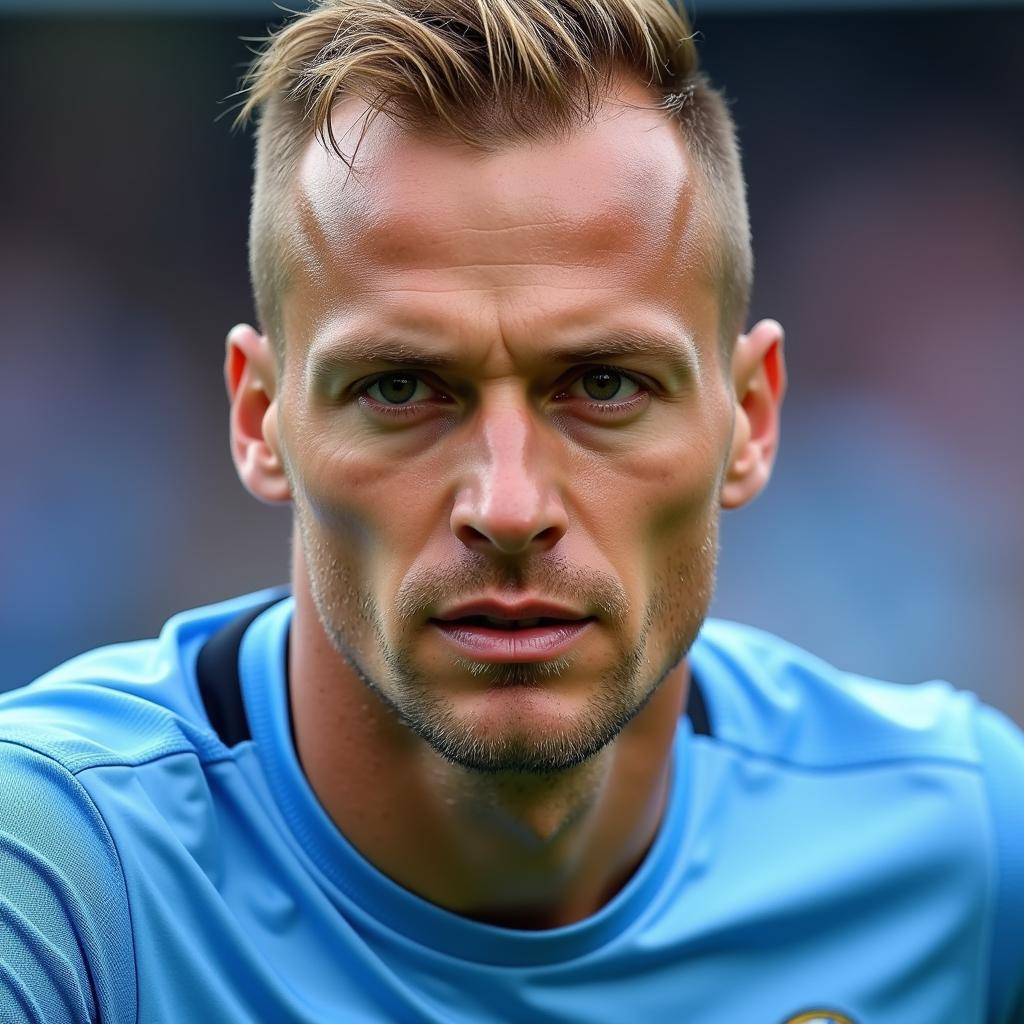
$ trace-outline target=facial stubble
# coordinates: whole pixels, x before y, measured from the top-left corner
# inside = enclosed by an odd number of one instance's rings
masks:
[[[717,558],[717,517],[713,517],[701,543],[676,553],[665,564],[644,610],[642,626],[634,643],[623,636],[630,605],[620,583],[608,575],[580,571],[556,558],[539,559],[526,570],[520,565],[506,568],[503,576],[491,561],[471,553],[456,566],[416,571],[405,578],[394,601],[397,615],[402,623],[423,623],[423,609],[442,601],[509,587],[524,588],[573,605],[595,608],[616,639],[614,663],[595,680],[583,709],[567,721],[543,730],[480,730],[460,716],[437,679],[420,672],[414,661],[415,630],[396,644],[387,635],[380,609],[357,566],[335,556],[298,513],[297,517],[311,589],[320,622],[336,651],[344,658],[358,679],[410,730],[447,761],[472,772],[549,776],[568,771],[590,760],[615,739],[639,713],[686,654],[699,630],[711,601]],[[513,712],[517,705],[525,709],[538,689],[553,686],[576,665],[571,654],[544,662],[491,664],[455,657],[454,667],[478,682],[481,689],[504,690]],[[650,646],[658,624],[666,640],[660,657]],[[366,650],[376,651],[383,670],[376,674],[367,666]]]

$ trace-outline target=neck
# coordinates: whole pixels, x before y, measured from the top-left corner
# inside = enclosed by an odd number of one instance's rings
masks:
[[[434,903],[465,916],[510,927],[549,928],[573,923],[597,911],[633,874],[654,838],[666,803],[673,739],[688,687],[688,672],[685,660],[671,672],[648,703],[613,742],[586,763],[568,771],[546,776],[471,772],[447,762],[408,729],[358,677],[325,636],[303,574],[295,574],[296,603],[289,648],[289,687],[294,739],[302,767],[321,804],[349,841],[372,863],[399,884]]]

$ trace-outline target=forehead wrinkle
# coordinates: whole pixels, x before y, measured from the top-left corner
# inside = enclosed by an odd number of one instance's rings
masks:
[[[345,178],[346,168],[314,143],[307,151],[295,188],[299,216],[293,220],[302,238],[300,291],[305,293],[290,305],[303,307],[307,337],[321,333],[315,321],[332,309],[357,307],[385,295],[414,302],[416,296],[479,295],[493,298],[486,308],[499,313],[506,295],[512,309],[525,288],[560,295],[594,296],[622,292],[627,299],[641,286],[647,294],[653,273],[661,282],[678,280],[682,292],[699,251],[701,186],[698,175],[674,123],[646,124],[642,137],[657,144],[625,148],[587,131],[561,142],[518,146],[475,161],[471,168],[449,158],[466,154],[458,147],[431,147],[402,131],[388,131],[362,153],[360,174]],[[548,186],[545,170],[559,171],[560,180]],[[405,352],[404,365],[416,365],[415,352]],[[424,168],[435,173],[434,184],[422,179]],[[566,161],[572,153],[589,155],[593,159]],[[404,329],[383,322],[384,332]],[[615,120],[626,121],[626,111],[616,111]],[[645,226],[641,232],[635,227],[639,213]]]
[[[488,250],[455,252],[474,236],[486,247],[495,239],[537,232],[542,247],[531,251],[543,261],[598,263],[607,254],[620,254],[622,233],[641,211],[659,227],[646,241],[674,251],[689,227],[694,183],[692,163],[673,126],[659,119],[658,124],[648,125],[644,135],[662,128],[662,136],[647,155],[630,151],[616,160],[606,141],[583,129],[567,141],[517,145],[476,160],[457,194],[445,190],[453,177],[466,174],[461,148],[433,146],[402,131],[371,132],[375,144],[363,152],[366,175],[348,177],[343,164],[314,143],[307,151],[299,177],[303,225],[328,252],[344,247],[345,254],[389,266],[425,269],[448,257],[468,257],[467,263],[488,264]],[[576,181],[575,199],[566,207],[566,192],[549,194],[544,186],[547,172]],[[436,206],[432,218],[423,215],[424,188]],[[669,147],[682,158],[668,166],[662,157]],[[618,165],[614,175],[601,172],[610,160]],[[431,177],[442,187],[430,192]],[[653,196],[661,197],[653,210],[649,202]],[[670,254],[647,254],[661,261]],[[565,159],[575,151],[572,164]]]
[[[538,286],[534,280],[522,282],[506,282],[501,284],[483,283],[476,286],[464,284],[446,287],[385,286],[376,288],[367,286],[362,290],[369,295],[383,294],[388,295],[410,294],[415,295],[475,294],[499,295],[503,292],[514,291],[525,288],[535,292]],[[545,290],[564,291],[575,293],[606,293],[610,286],[596,285],[560,284],[546,279],[543,286]],[[556,265],[546,269],[566,269],[561,265]],[[530,264],[529,269],[539,269]]]
[[[359,226],[359,250],[376,265],[395,270],[450,270],[480,268],[525,268],[562,270],[580,266],[603,267],[610,257],[622,257],[623,228],[627,211],[605,208],[581,219],[555,218],[514,225],[462,223],[447,230],[424,218],[422,212],[389,208],[377,219]],[[464,216],[474,216],[473,211],[459,211]]]

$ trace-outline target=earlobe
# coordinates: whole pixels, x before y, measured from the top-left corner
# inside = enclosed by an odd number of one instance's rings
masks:
[[[276,405],[277,369],[274,354],[267,338],[248,325],[242,324],[232,329],[227,336],[224,371],[230,406],[230,430],[232,455],[240,480],[249,492],[262,501],[273,504],[289,502],[291,495],[276,429]]]
[[[775,320],[762,320],[747,334],[739,337],[733,357],[732,372],[736,406],[733,438],[721,493],[722,508],[737,508],[754,499],[766,486],[771,475],[779,439],[780,411],[786,388],[786,375],[783,351],[783,330]]]

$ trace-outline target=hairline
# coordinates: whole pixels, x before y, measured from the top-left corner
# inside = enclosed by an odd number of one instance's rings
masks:
[[[566,137],[583,129],[597,115],[607,99],[615,95],[614,81],[630,80],[645,87],[653,101],[649,109],[661,112],[675,125],[684,144],[687,162],[697,181],[698,248],[701,271],[717,295],[719,320],[717,349],[724,368],[729,366],[735,339],[741,331],[749,300],[749,276],[745,283],[746,291],[737,309],[728,309],[729,243],[724,236],[728,225],[727,199],[715,197],[716,184],[704,158],[712,154],[702,151],[693,138],[685,117],[671,106],[675,94],[643,82],[635,70],[627,66],[608,73],[607,84],[594,103],[589,117],[569,126]],[[280,369],[284,367],[287,348],[283,320],[283,305],[293,273],[299,272],[297,211],[298,199],[296,191],[301,162],[311,143],[323,146],[327,153],[337,153],[327,133],[317,126],[303,122],[302,134],[296,131],[284,162],[288,166],[275,168],[279,177],[286,171],[286,181],[277,198],[274,218],[277,222],[272,248],[276,250],[275,277],[268,309],[266,294],[256,296],[261,326],[270,339]],[[560,130],[552,127],[536,136],[512,135],[504,142],[494,143],[489,140],[470,146],[451,131],[434,122],[415,122],[400,125],[400,130],[441,143],[449,142],[483,154],[502,154],[541,139],[557,139]],[[356,147],[346,159],[351,173],[359,173],[355,164],[362,139],[380,113],[407,112],[399,101],[387,111],[369,106],[360,121]],[[335,97],[332,110],[338,105],[360,97],[354,93],[341,93]],[[695,87],[712,91],[701,74],[694,73]],[[250,228],[250,264],[255,268],[254,233]],[[263,233],[268,234],[268,219],[264,210]],[[267,282],[254,290],[267,292]]]

